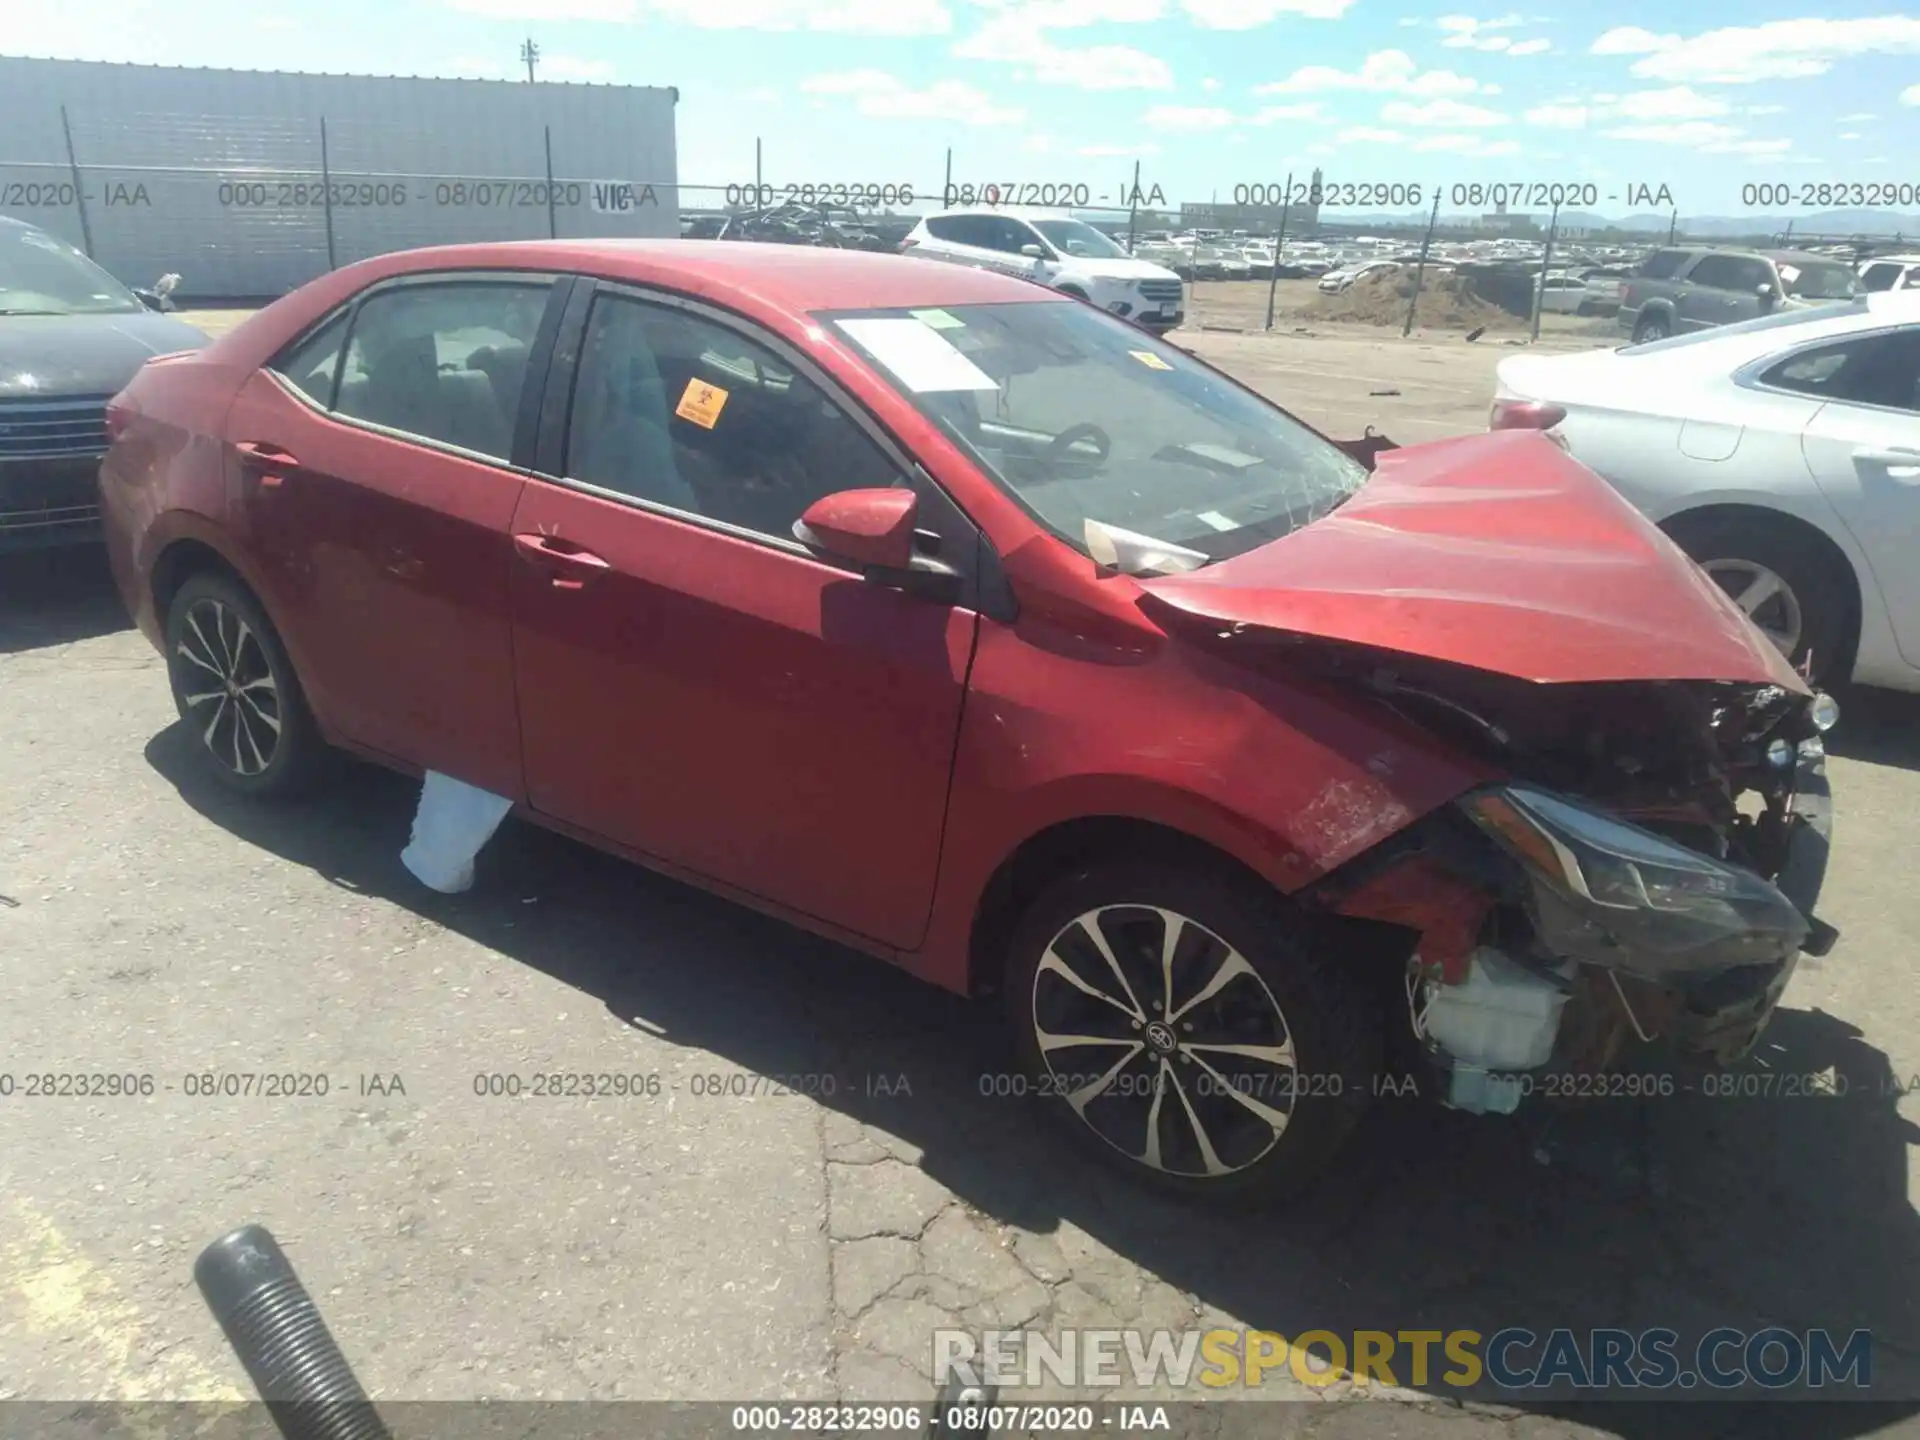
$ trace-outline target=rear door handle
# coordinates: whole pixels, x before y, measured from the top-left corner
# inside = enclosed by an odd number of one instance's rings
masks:
[[[257,475],[262,488],[279,488],[290,473],[299,469],[299,462],[292,454],[277,446],[260,442],[243,441],[236,442],[235,449],[240,455],[243,466]]]
[[[535,533],[518,533],[513,536],[517,552],[528,562],[553,572],[551,583],[555,589],[579,590],[588,582],[611,569],[610,564],[601,557],[559,537]]]
[[[1853,451],[1855,460],[1884,467],[1891,478],[1903,481],[1920,481],[1920,450],[1899,448],[1881,449],[1864,448]]]

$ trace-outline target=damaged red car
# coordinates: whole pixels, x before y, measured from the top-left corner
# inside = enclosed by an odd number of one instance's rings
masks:
[[[725,243],[560,241],[411,251],[346,267],[279,301],[200,352],[152,361],[111,405],[102,487],[114,569],[138,624],[165,655],[179,715],[212,775],[260,797],[298,788],[335,748],[414,772],[439,771],[511,799],[525,818],[738,899],[1005,1008],[1016,1065],[982,1084],[1035,1099],[1091,1148],[1145,1179],[1208,1196],[1282,1193],[1323,1170],[1388,1072],[1423,1066],[1422,1092],[1469,1111],[1510,1111],[1543,1074],[1600,1073],[1646,1042],[1725,1064],[1753,1044],[1803,953],[1825,953],[1835,933],[1814,915],[1829,843],[1822,733],[1836,716],[1722,592],[1612,490],[1537,433],[1495,433],[1399,449],[1332,442],[1214,368],[1092,306],[1006,276],[906,257]]]

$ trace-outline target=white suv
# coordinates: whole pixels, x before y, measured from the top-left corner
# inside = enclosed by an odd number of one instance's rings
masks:
[[[1096,228],[1065,215],[1015,214],[988,208],[951,210],[921,219],[902,245],[903,253],[998,270],[1028,278],[1084,299],[1143,328],[1162,333],[1179,325],[1184,318],[1184,290],[1178,274],[1157,264],[1133,257]]]

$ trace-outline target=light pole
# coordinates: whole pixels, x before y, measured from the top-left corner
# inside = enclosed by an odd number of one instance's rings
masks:
[[[528,83],[533,83],[536,78],[536,65],[540,55],[540,49],[534,40],[530,37],[525,40],[520,48],[520,58],[526,67]]]

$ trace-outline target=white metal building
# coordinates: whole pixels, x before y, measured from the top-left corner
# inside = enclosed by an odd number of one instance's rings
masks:
[[[180,296],[238,298],[275,297],[338,265],[392,250],[430,244],[559,236],[677,236],[676,91],[668,88],[251,72],[0,57],[0,213],[36,224],[80,246],[127,284],[148,286],[165,271],[181,274]]]

